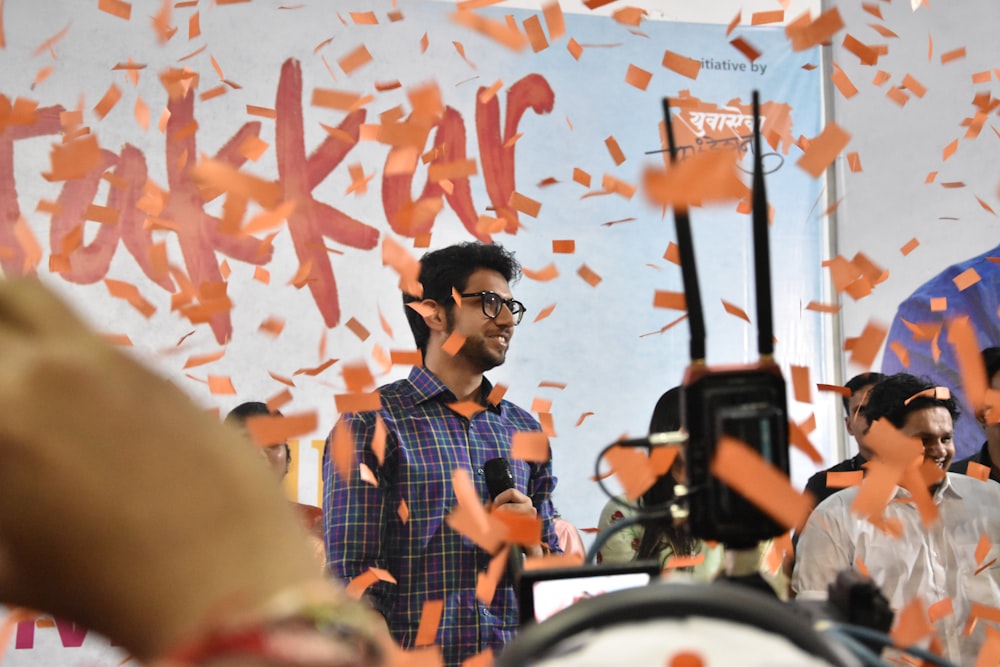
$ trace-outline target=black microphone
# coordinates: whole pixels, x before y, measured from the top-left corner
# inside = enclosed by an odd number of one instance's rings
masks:
[[[513,476],[509,461],[503,457],[498,457],[486,461],[483,467],[486,483],[491,499],[495,500],[497,496],[507,489],[514,488],[514,483]]]

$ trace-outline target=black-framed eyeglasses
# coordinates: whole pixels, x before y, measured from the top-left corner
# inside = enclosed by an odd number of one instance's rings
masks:
[[[514,299],[504,299],[499,295],[492,291],[480,291],[482,292],[466,293],[459,294],[464,298],[480,297],[483,314],[487,317],[493,319],[499,316],[503,306],[506,305],[513,317],[515,325],[519,324],[526,310],[524,304]]]

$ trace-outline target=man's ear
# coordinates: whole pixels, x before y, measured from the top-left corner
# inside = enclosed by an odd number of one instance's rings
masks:
[[[421,314],[425,322],[431,331],[445,331],[447,327],[447,318],[444,305],[432,299],[425,299],[418,303],[420,306],[418,310]]]
[[[844,417],[844,421],[846,429],[849,435],[853,437],[855,434],[852,427],[852,421],[850,417]]]

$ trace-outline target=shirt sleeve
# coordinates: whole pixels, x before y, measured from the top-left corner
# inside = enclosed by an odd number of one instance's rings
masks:
[[[554,507],[551,496],[556,486],[557,479],[553,473],[551,460],[541,463],[531,464],[530,496],[538,514],[542,521],[542,541],[553,553],[562,553],[554,523]]]
[[[598,551],[598,562],[610,564],[628,563],[634,560],[636,555],[636,548],[641,538],[642,530],[640,526],[635,525],[615,531]],[[633,510],[623,506],[613,500],[608,500],[602,510],[598,524],[599,536],[617,522],[633,515]]]
[[[842,523],[843,519],[840,515],[843,511],[842,504],[834,500],[832,505],[826,503],[817,508],[810,517],[798,541],[792,580],[792,592],[797,595],[809,595],[813,597],[826,597],[829,584],[834,583],[839,572],[853,567],[852,557],[853,547]]]
[[[395,468],[396,448],[391,444],[392,434],[387,435],[384,463],[380,465],[371,447],[376,419],[374,413],[357,413],[343,416],[327,440],[324,451],[322,469],[325,488],[323,507],[327,556],[330,574],[347,584],[373,567],[387,570],[387,545],[384,537],[390,511],[388,498],[393,484],[392,472]],[[366,589],[365,598],[384,616],[388,614],[396,585],[379,579]],[[342,437],[350,442],[352,471],[349,479],[345,479],[335,463],[334,441]],[[361,479],[360,464],[364,464],[374,476],[377,486]]]

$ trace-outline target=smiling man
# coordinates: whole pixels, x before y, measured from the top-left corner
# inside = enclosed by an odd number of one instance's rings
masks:
[[[345,415],[334,430],[349,429],[357,464],[367,465],[377,484],[366,482],[355,471],[345,480],[333,464],[330,442],[324,457],[326,542],[331,573],[347,582],[375,567],[389,572],[394,581],[380,579],[366,590],[366,599],[384,617],[393,636],[404,647],[415,646],[425,603],[443,603],[437,634],[427,642],[440,644],[446,665],[456,665],[488,648],[497,651],[510,641],[519,621],[513,583],[503,576],[490,603],[477,599],[477,576],[485,571],[492,556],[449,527],[445,519],[457,503],[451,479],[455,469],[468,471],[483,502],[492,501],[495,510],[542,518],[542,542],[556,546],[551,495],[556,483],[549,463],[530,463],[510,459],[511,439],[519,431],[541,431],[539,424],[528,412],[507,401],[491,397],[493,387],[483,374],[504,362],[516,327],[526,308],[513,298],[510,286],[521,274],[515,257],[499,245],[467,243],[431,252],[421,259],[422,295],[404,294],[406,313],[424,364],[411,370],[408,378],[380,387],[381,410]],[[514,484],[491,500],[484,475],[485,462],[501,456],[510,460]]]
[[[870,425],[884,419],[906,437],[921,443],[923,463],[930,462],[943,473],[932,475],[929,487],[940,518],[926,525],[908,490],[896,486],[878,522],[873,522],[852,512],[860,490],[854,487],[830,497],[815,509],[799,539],[792,585],[798,596],[823,596],[840,571],[851,568],[866,569],[897,612],[919,598],[925,610],[946,600],[950,613],[935,614],[934,628],[945,656],[956,664],[973,665],[985,638],[985,621],[977,622],[971,636],[963,633],[975,604],[1000,607],[1000,569],[990,565],[1000,552],[993,542],[1000,533],[1000,485],[946,472],[955,454],[953,431],[958,409],[949,392],[917,377],[903,373],[894,375],[877,384],[870,393],[864,412]],[[873,434],[870,439],[875,461],[894,457],[888,442],[879,443]]]

